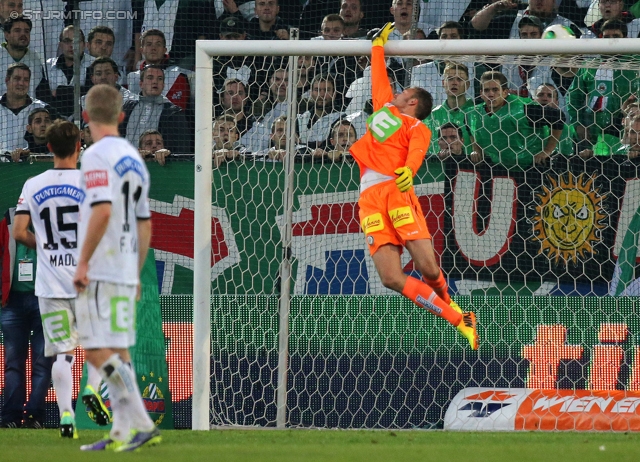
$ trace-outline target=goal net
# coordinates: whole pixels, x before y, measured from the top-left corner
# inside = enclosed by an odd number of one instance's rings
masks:
[[[196,55],[195,243],[194,268],[194,365],[193,429],[221,426],[269,426],[284,427],[622,430],[636,425],[614,418],[640,387],[637,307],[638,284],[636,264],[640,215],[638,80],[640,40],[503,40],[393,41],[385,46],[390,83],[398,92],[408,86],[422,86],[432,94],[435,108],[425,122],[432,132],[431,146],[414,183],[432,235],[435,252],[457,302],[478,316],[481,349],[472,352],[454,328],[383,287],[373,265],[358,219],[359,172],[347,148],[365,132],[371,109],[370,41],[296,41],[294,34],[289,42],[237,42],[231,51],[226,43],[199,40]],[[493,82],[504,104],[486,112]],[[406,274],[417,274],[407,252],[401,261]],[[557,416],[572,411],[569,421]]]

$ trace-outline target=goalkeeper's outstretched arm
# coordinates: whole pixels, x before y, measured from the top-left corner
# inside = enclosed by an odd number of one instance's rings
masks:
[[[384,106],[384,105],[393,99],[393,93],[391,85],[388,78],[384,52],[384,45],[388,40],[388,36],[394,29],[393,23],[388,23],[373,36],[372,41],[372,56],[371,60],[372,82],[372,90],[373,108],[375,112]]]

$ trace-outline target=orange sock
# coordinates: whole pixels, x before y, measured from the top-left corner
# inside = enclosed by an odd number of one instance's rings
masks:
[[[402,291],[402,295],[414,302],[418,306],[446,320],[455,327],[462,321],[462,315],[450,307],[448,303],[441,299],[431,287],[415,278],[409,276]]]
[[[450,297],[448,293],[448,287],[445,278],[440,270],[439,277],[435,280],[430,280],[424,277],[421,279],[432,288],[440,298],[448,304],[452,303]]]

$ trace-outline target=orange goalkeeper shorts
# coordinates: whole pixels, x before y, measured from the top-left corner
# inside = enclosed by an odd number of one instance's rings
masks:
[[[426,221],[417,197],[413,189],[403,193],[399,191],[394,180],[390,180],[368,188],[360,195],[358,203],[360,208],[359,212],[360,222],[372,256],[381,245],[390,244],[403,247],[406,241],[431,238]]]

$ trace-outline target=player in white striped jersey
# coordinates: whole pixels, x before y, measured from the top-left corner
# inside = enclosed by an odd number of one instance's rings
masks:
[[[148,251],[151,234],[151,226],[148,194],[150,183],[148,171],[136,148],[127,141],[119,137],[118,124],[123,121],[122,97],[116,89],[107,85],[96,85],[88,92],[83,119],[88,123],[94,143],[84,152],[81,169],[83,190],[86,195],[80,210],[81,220],[79,232],[80,253],[74,283],[79,293],[76,303],[80,341],[85,349],[87,360],[97,368],[107,384],[113,413],[113,426],[108,437],[80,449],[89,451],[111,449],[118,451],[130,451],[160,442],[162,437],[145,410],[128,349],[135,344],[135,308],[139,285],[139,275]]]
[[[80,147],[80,134],[78,128],[70,122],[60,120],[49,126],[45,134],[49,148],[54,154],[54,168],[28,180],[24,186],[16,210],[14,225],[14,235],[17,241],[37,250],[37,271],[35,294],[39,300],[39,307],[45,334],[45,356],[56,358],[52,365],[52,376],[60,414],[60,432],[62,437],[77,438],[74,411],[72,405],[72,366],[74,362],[74,351],[78,343],[75,316],[75,303],[76,293],[73,281],[77,259],[77,225],[80,205],[86,196],[81,187],[81,173],[76,169]],[[100,377],[96,370],[90,367],[89,387],[99,388]],[[108,412],[102,402],[102,408]],[[34,232],[29,229],[32,224]]]

